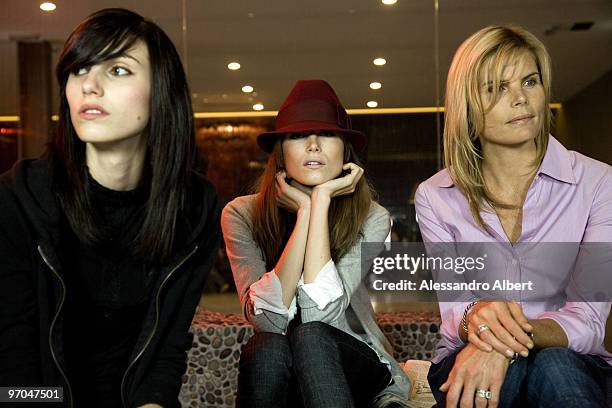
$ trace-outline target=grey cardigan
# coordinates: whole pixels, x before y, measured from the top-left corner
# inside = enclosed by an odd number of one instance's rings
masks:
[[[377,396],[375,406],[382,407],[391,402],[409,406],[407,402],[410,390],[410,384],[402,369],[392,356],[392,348],[377,324],[364,279],[366,271],[361,272],[361,242],[375,242],[381,244],[381,249],[391,227],[389,212],[373,201],[369,213],[364,222],[360,239],[335,265],[344,287],[344,295],[328,304],[323,310],[319,310],[315,302],[300,288],[296,293],[297,301],[300,306],[302,322],[321,321],[346,332],[366,342],[385,360],[390,364],[393,380],[388,387]],[[256,195],[237,197],[225,207],[222,213],[221,221],[227,252],[240,300],[246,317],[256,330],[284,334],[288,324],[288,316],[265,310],[255,316],[249,297],[249,287],[266,273],[266,264],[263,253],[254,240],[252,234],[252,212]],[[373,259],[368,259],[366,264],[371,265]]]

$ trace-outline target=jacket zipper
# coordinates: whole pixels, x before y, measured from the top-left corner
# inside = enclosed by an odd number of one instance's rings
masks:
[[[198,249],[198,245],[196,245],[193,250],[180,261],[166,276],[158,289],[155,300],[155,319],[153,327],[142,349],[141,350],[128,365],[121,380],[121,395],[123,406],[127,407],[124,390],[128,373],[138,360],[144,353],[149,345],[157,329],[159,318],[159,298],[162,290],[166,283],[176,270],[180,268]]]
[[[51,353],[53,360],[65,381],[67,386],[69,399],[70,403],[69,406],[73,408],[73,401],[71,387],[67,377],[60,365],[53,348],[52,339],[52,335],[55,324],[63,306],[65,300],[66,292],[66,287],[64,282],[60,275],[57,271],[51,264],[48,260],[43,251],[40,245],[38,245],[37,249],[40,255],[44,262],[58,279],[61,285],[62,289],[62,294],[58,308],[50,326],[48,340]]]

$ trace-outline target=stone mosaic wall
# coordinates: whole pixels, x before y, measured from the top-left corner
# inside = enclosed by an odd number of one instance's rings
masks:
[[[433,358],[437,344],[441,337],[439,331],[440,320],[439,316],[424,312],[420,313],[416,312],[395,312],[393,313],[383,313],[377,314],[377,319],[380,327],[394,349],[394,356],[396,360],[401,362],[412,359],[419,360],[430,360]]]
[[[238,364],[242,348],[253,334],[253,328],[241,315],[220,313],[200,310],[195,316],[190,330],[193,334],[193,345],[188,355],[186,372],[183,376],[180,397],[183,408],[197,408],[214,407],[233,408],[237,386]],[[426,313],[398,312],[377,314],[377,319],[382,330],[393,346],[395,358],[399,361],[410,359],[429,360],[433,357],[434,350],[440,338],[439,329],[439,317]]]
[[[186,372],[183,376],[183,383],[180,394],[180,400],[183,407],[195,408],[212,407],[234,407],[235,393],[237,385],[238,364],[242,348],[254,333],[253,328],[241,315],[219,313],[207,311],[199,311],[195,316],[190,330],[193,334],[193,344],[188,354]]]

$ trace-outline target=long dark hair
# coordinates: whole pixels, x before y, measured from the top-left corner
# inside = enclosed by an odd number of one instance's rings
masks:
[[[76,27],[67,40],[57,66],[56,73],[60,88],[60,99],[59,124],[51,145],[53,161],[53,180],[61,205],[74,232],[83,243],[94,244],[103,241],[104,233],[94,220],[95,212],[86,186],[87,180],[85,145],[77,136],[70,117],[70,110],[66,96],[66,83],[71,72],[117,57],[140,41],[147,45],[151,66],[150,119],[143,135],[146,139],[147,149],[142,183],[148,183],[150,194],[146,204],[144,221],[134,240],[134,254],[153,263],[167,263],[173,244],[177,220],[186,203],[186,189],[195,156],[195,142],[193,116],[189,91],[186,78],[178,53],[168,36],[154,23],[133,12],[124,9],[110,8],[92,14]]]

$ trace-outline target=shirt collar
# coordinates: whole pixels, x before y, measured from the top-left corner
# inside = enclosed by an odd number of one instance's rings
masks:
[[[571,157],[568,150],[555,138],[550,134],[547,149],[545,155],[538,171],[538,174],[544,174],[557,180],[571,184],[576,184],[576,180],[573,171]],[[437,186],[441,188],[446,188],[453,187],[454,183],[447,168],[441,172],[437,181]]]
[[[549,135],[549,141],[545,155],[538,171],[538,174],[544,174],[557,180],[571,184],[576,184],[576,179],[573,170],[571,157],[569,151],[555,138],[551,135]]]

